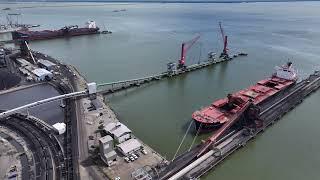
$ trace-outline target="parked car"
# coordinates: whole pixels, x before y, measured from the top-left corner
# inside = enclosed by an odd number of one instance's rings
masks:
[[[139,152],[136,152],[135,154],[139,159],[140,156]]]
[[[136,160],[135,159],[135,158],[131,156],[128,158],[132,161]]]
[[[148,154],[146,150],[144,149],[142,149],[141,152],[145,155],[147,155]]]
[[[131,160],[127,157],[125,157],[124,159],[128,164],[130,161]]]
[[[135,160],[139,158],[138,157],[136,154],[132,154],[132,156]]]

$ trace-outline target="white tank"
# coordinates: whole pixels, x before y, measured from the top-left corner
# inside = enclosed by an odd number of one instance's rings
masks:
[[[291,62],[288,62],[288,63],[280,67],[278,66],[275,67],[275,71],[274,76],[276,76],[276,77],[288,80],[297,80],[297,74],[294,68],[293,67]]]

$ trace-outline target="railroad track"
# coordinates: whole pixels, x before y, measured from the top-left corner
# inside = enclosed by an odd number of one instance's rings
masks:
[[[23,118],[23,116],[15,116],[7,119],[1,122],[2,125],[17,133],[24,138],[27,143],[29,148],[33,154],[34,166],[33,172],[30,172],[30,179],[37,179],[41,180],[46,179],[46,180],[61,179],[65,179],[65,161],[64,154],[56,138],[52,133],[43,131],[40,127],[38,127],[33,123]]]

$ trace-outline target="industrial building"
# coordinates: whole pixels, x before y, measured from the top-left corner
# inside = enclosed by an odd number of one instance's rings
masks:
[[[129,156],[128,155],[137,151],[143,148],[142,147],[142,146],[140,142],[136,139],[130,139],[126,141],[125,141],[122,143],[117,145],[118,150],[125,156]]]
[[[35,69],[31,72],[36,76],[36,81],[41,81],[48,80],[52,79],[53,75],[52,73],[45,69],[39,68]]]
[[[106,131],[108,133],[120,126],[121,126],[121,123],[119,122],[112,122],[110,123],[109,123],[105,125],[104,126],[104,131]]]
[[[114,139],[116,141],[119,143],[121,143],[131,138],[131,134],[132,132],[128,127],[121,123],[110,123],[103,129],[107,132],[106,133],[111,135]]]
[[[117,155],[115,151],[114,152],[113,138],[111,136],[107,135],[99,139],[99,147],[101,159],[109,166],[111,166],[114,161],[116,161],[117,157]]]
[[[17,58],[16,61],[17,64],[22,67],[30,66],[32,64],[30,62],[26,60],[21,58]]]
[[[52,62],[47,60],[39,59],[38,61],[38,65],[42,68],[47,69],[45,70],[51,71],[54,67],[56,64],[52,63]]]

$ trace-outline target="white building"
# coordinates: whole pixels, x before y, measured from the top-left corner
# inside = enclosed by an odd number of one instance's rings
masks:
[[[64,123],[57,123],[52,126],[58,131],[59,135],[64,133],[66,130],[66,124]]]
[[[131,138],[131,135],[132,131],[126,126],[120,123],[120,126],[118,126],[114,129],[110,131],[109,132],[118,143],[121,143]]]
[[[116,161],[117,157],[117,155],[115,151],[114,152],[113,139],[111,136],[107,135],[108,136],[101,137],[99,140],[99,146],[101,159],[109,166],[112,165],[113,162]]]
[[[32,72],[36,77],[36,81],[43,81],[47,79],[52,79],[53,75],[52,73],[45,69],[39,68],[38,69],[34,69]]]
[[[136,139],[130,139],[122,143],[117,145],[118,150],[125,156],[127,156],[132,153],[141,149],[142,147],[141,143]]]
[[[49,71],[53,69],[56,64],[52,63],[53,62],[46,60],[40,59],[39,58],[38,63],[40,66],[40,67],[44,68]]]
[[[31,66],[31,63],[30,62],[26,60],[21,58],[17,58],[16,60],[17,64],[18,64],[22,67]]]
[[[115,129],[121,126],[121,123],[119,122],[112,122],[110,123],[109,123],[105,125],[104,126],[104,130],[108,133],[109,133]]]

